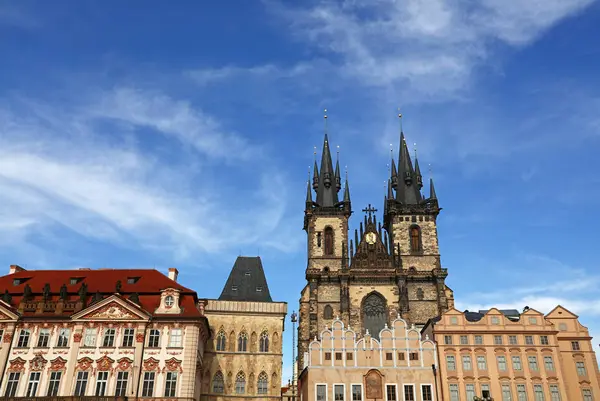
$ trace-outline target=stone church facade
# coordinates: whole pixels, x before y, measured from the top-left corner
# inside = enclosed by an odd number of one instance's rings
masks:
[[[377,222],[376,210],[370,205],[363,210],[364,217],[352,235],[349,229],[350,218],[353,212],[347,175],[341,198],[340,193],[342,189],[339,162],[334,167],[326,132],[319,168],[315,160],[312,182],[307,184],[304,226],[308,243],[307,283],[301,293],[298,336],[299,366],[301,371],[306,364],[305,359],[309,344],[337,319],[360,336],[368,333],[376,338],[385,325],[389,326],[397,319],[402,319],[411,325],[422,327],[426,322],[453,307],[453,293],[446,285],[447,270],[441,267],[437,231],[437,219],[440,209],[432,180],[429,182],[429,197],[422,196],[423,180],[417,158],[413,166],[403,132],[400,136],[400,149],[398,161],[392,159],[387,193],[383,206],[383,222]]]

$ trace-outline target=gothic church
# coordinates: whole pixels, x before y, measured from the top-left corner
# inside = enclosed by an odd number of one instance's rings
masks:
[[[324,139],[320,168],[315,161],[312,183],[307,183],[304,229],[307,234],[308,245],[307,284],[301,292],[298,337],[299,369],[302,369],[309,342],[316,338],[337,317],[348,327],[364,335],[368,332],[376,338],[385,325],[389,326],[398,317],[418,327],[454,306],[453,292],[446,285],[447,269],[441,268],[436,222],[440,209],[432,180],[430,180],[429,198],[422,195],[423,180],[416,156],[414,168],[404,136],[401,131],[398,161],[391,159],[391,173],[383,206],[383,223],[377,221],[376,210],[370,206],[363,210],[366,216],[351,236],[349,225],[352,208],[347,176],[340,201],[341,181],[339,159],[334,169],[327,133]]]

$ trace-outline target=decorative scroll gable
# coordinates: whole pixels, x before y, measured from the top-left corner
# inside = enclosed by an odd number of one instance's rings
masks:
[[[18,320],[19,316],[15,313],[13,312],[9,309],[9,305],[4,302],[4,301],[0,300],[0,321],[14,321]]]
[[[148,320],[149,316],[145,311],[139,308],[130,302],[123,300],[118,295],[114,295],[89,307],[73,316],[73,319],[94,320]]]

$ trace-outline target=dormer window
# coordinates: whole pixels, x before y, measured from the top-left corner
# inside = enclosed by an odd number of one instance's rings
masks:
[[[168,308],[172,307],[174,304],[174,297],[169,295],[169,296],[166,297],[164,303],[165,301],[165,306]]]
[[[20,285],[26,282],[31,277],[28,277],[24,278],[17,278],[13,279],[13,285],[16,286]]]
[[[262,288],[263,287],[260,286],[256,287],[256,292],[262,292]]]
[[[238,289],[236,285],[235,285],[233,286],[232,287],[232,291],[237,291],[237,289]]]
[[[74,285],[80,282],[84,278],[78,277],[71,277],[69,283],[70,285]]]
[[[128,277],[127,282],[129,284],[134,284],[138,282],[136,281],[138,281],[140,277]]]
[[[250,271],[246,271],[245,274],[245,276],[250,276],[251,275]]]

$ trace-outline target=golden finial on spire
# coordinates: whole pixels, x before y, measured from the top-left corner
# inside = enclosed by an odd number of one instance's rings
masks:
[[[347,181],[348,178],[348,167],[346,164],[345,169],[345,177]]]
[[[401,112],[400,111],[400,107],[398,107],[398,115],[400,127],[400,132],[403,132],[402,120],[402,116],[403,117]]]
[[[417,142],[413,143],[415,159],[417,158],[417,143],[415,143]]]

